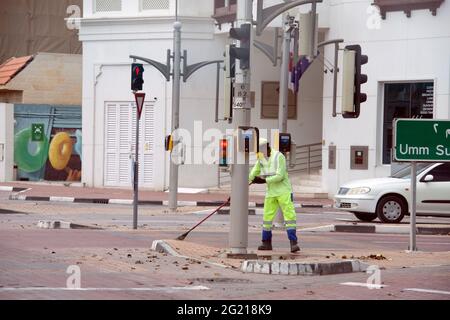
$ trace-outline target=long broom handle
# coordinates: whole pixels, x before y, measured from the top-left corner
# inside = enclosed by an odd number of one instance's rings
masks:
[[[193,230],[202,223],[206,220],[211,216],[221,209],[223,207],[230,202],[230,197],[229,197],[226,202],[225,202],[220,206],[217,208],[210,214],[203,219],[188,231],[189,232]]]
[[[221,205],[217,208],[211,213],[203,219],[193,227],[185,233],[183,234],[186,235],[196,228],[198,226],[201,224],[210,217],[218,211],[227,204],[230,203],[231,197],[227,197],[229,198]],[[253,184],[253,182],[252,182],[248,184],[250,185],[249,186]]]

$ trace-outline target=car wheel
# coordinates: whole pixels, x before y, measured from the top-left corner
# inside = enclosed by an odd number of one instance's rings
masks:
[[[383,222],[388,223],[399,223],[403,218],[407,211],[407,207],[403,199],[398,196],[393,195],[391,196],[386,196],[380,200],[377,206],[377,215],[379,219]]]
[[[377,218],[377,215],[372,213],[360,212],[352,212],[356,217],[357,218],[362,221],[369,222],[370,222]]]

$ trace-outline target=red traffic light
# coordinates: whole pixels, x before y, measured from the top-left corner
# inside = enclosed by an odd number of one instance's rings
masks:
[[[219,159],[219,165],[220,167],[224,167],[228,166],[228,152],[227,154],[228,148],[228,140],[226,139],[220,139]]]
[[[142,90],[142,86],[144,82],[143,77],[143,75],[144,69],[142,64],[133,63],[132,65],[131,72],[131,87],[132,91],[137,91]]]

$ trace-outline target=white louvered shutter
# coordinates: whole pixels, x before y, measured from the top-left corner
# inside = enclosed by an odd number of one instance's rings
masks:
[[[105,166],[104,181],[106,186],[115,186],[128,187],[132,185],[132,160],[135,154],[136,124],[136,109],[134,101],[124,103],[106,103]],[[154,107],[153,103],[149,102],[145,104],[142,116],[140,121],[139,166],[139,185],[146,187],[153,187],[154,163],[155,126]]]
[[[117,152],[118,148],[118,141],[117,139],[118,135],[117,131],[118,125],[118,118],[115,104],[111,104],[107,103],[106,106],[106,128],[105,159],[105,185],[115,185],[118,174],[118,168],[119,168]]]
[[[142,152],[141,161],[141,174],[140,176],[141,182],[144,186],[148,186],[153,184],[154,178],[153,179],[154,171],[154,161],[155,131],[155,126],[154,103],[145,103],[143,112],[143,116],[141,118],[141,125],[143,130],[142,135],[142,142],[143,148],[141,148]]]

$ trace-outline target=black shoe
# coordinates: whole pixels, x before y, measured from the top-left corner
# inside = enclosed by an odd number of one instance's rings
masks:
[[[296,240],[290,240],[290,243],[291,253],[294,253],[300,251],[300,249],[298,245]]]
[[[263,244],[258,247],[258,250],[272,250],[272,244],[271,240],[266,240],[264,241],[263,239],[262,243]]]

